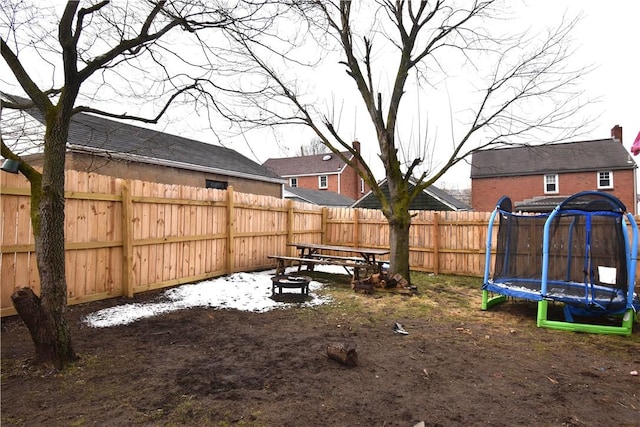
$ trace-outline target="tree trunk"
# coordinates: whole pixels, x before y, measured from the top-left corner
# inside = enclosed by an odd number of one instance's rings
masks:
[[[65,152],[70,120],[70,108],[66,114],[57,109],[46,116],[44,160],[41,183],[31,181],[31,193],[32,207],[31,212],[41,290],[40,297],[36,296],[31,289],[20,289],[11,298],[18,313],[29,329],[35,348],[36,355],[35,362],[61,369],[77,360],[72,344],[70,331],[65,316],[67,304],[67,289],[65,267],[65,199],[64,195],[65,179]]]
[[[78,359],[71,347],[70,337],[67,324],[64,315],[58,319],[48,315],[43,307],[41,299],[36,295],[31,288],[22,288],[15,291],[11,296],[12,301],[19,315],[24,322],[28,329],[35,347],[35,364],[43,364],[60,369]]]
[[[406,213],[394,213],[394,217],[389,220],[390,234],[389,238],[390,246],[390,264],[391,270],[388,275],[391,277],[397,273],[404,277],[411,285],[409,262],[409,231],[411,222],[411,218],[407,209]]]

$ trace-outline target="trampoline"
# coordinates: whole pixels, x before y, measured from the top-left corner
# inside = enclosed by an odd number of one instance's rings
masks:
[[[574,194],[556,206],[550,213],[538,214],[514,213],[511,200],[505,196],[500,199],[489,220],[486,247],[485,271],[482,292],[482,309],[486,310],[510,297],[537,301],[537,326],[571,331],[627,335],[631,334],[633,323],[640,306],[640,299],[634,291],[638,246],[638,227],[633,217],[616,197],[604,192],[589,191]],[[563,303],[564,320],[549,320],[547,315],[549,302]],[[619,320],[619,325],[600,324],[603,322],[575,322],[574,317],[586,318],[610,317]],[[491,258],[493,250],[493,233],[495,222],[499,221],[495,249],[495,261],[491,275]]]

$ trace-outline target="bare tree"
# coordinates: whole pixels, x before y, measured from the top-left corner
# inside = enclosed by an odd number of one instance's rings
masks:
[[[330,150],[355,168],[381,202],[382,210],[390,225],[391,273],[400,273],[409,280],[409,230],[411,222],[409,207],[412,200],[451,168],[480,149],[501,144],[523,143],[535,131],[553,131],[556,139],[566,138],[582,125],[566,123],[581,107],[576,81],[588,70],[584,67],[569,69],[570,34],[577,20],[564,21],[541,36],[522,34],[499,38],[486,29],[497,24],[491,20],[500,16],[497,0],[455,1],[444,0],[426,1],[384,0],[364,2],[311,0],[297,5],[302,27],[290,33],[311,35],[302,40],[280,34],[274,39],[237,36],[252,70],[271,83],[269,98],[247,97],[247,106],[258,110],[250,122],[256,124],[294,123],[309,127]],[[309,70],[293,76],[291,70],[299,69],[305,62],[292,46],[296,42],[310,52],[310,40],[316,42],[313,49],[330,59],[337,51],[346,79],[355,88],[354,95],[367,112],[369,126],[376,138],[389,192],[386,197],[375,178],[372,168],[351,146],[340,125],[342,106],[322,111],[301,89]],[[464,109],[452,112],[442,96],[449,88],[446,84],[464,69],[472,82],[456,79],[456,84],[465,89]],[[447,137],[436,135],[433,129],[455,122],[458,130]],[[422,110],[417,116],[408,110],[417,106]],[[339,153],[346,151],[353,155],[352,161]],[[447,119],[435,113],[449,112]],[[340,79],[334,75],[332,85]],[[408,123],[404,116],[416,120]]]
[[[329,151],[327,146],[323,143],[321,139],[317,138],[313,138],[308,144],[301,146],[301,156],[310,155],[314,155],[327,153]]]
[[[260,1],[239,1],[234,3],[192,0],[186,1],[140,1],[121,4],[95,0],[91,2],[68,1],[59,15],[38,5],[26,5],[24,1],[3,1],[0,6],[1,55],[12,77],[27,96],[3,102],[2,108],[6,110],[36,109],[44,116],[45,130],[42,142],[44,153],[42,172],[30,166],[3,136],[1,143],[1,157],[20,161],[20,171],[31,183],[31,214],[42,293],[37,297],[29,287],[17,290],[12,297],[16,310],[28,327],[35,345],[36,361],[60,369],[77,359],[65,317],[67,292],[65,270],[64,206],[65,150],[72,115],[81,112],[156,124],[174,102],[201,101],[206,103],[208,113],[225,116],[224,102],[219,101],[223,94],[237,92],[233,87],[223,87],[226,77],[235,75],[222,61],[229,46],[225,32],[245,32],[248,37],[267,28],[271,20]],[[141,108],[134,113],[125,112],[133,105],[123,106],[125,97],[132,103],[137,99]],[[8,83],[8,75],[1,79]]]

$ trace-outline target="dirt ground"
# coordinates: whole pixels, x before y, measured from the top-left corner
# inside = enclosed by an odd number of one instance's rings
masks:
[[[426,426],[478,425],[501,426],[640,426],[640,377],[629,374],[640,369],[640,323],[631,337],[607,336],[554,331],[535,327],[535,305],[527,302],[509,302],[484,313],[480,309],[479,280],[438,276],[414,275],[420,294],[412,297],[385,294],[359,295],[339,283],[327,287],[335,302],[312,308],[296,307],[262,313],[200,308],[175,312],[121,326],[97,329],[82,324],[83,316],[98,309],[132,301],[117,299],[70,307],[68,318],[72,329],[74,345],[82,359],[73,367],[59,374],[31,366],[32,346],[27,330],[18,318],[2,319],[1,349],[2,363],[1,426],[184,426],[413,426],[423,420]],[[349,368],[327,357],[327,344],[342,343],[357,350],[358,366]],[[157,298],[159,292],[136,296],[136,302]],[[393,325],[400,322],[409,335],[394,334]]]

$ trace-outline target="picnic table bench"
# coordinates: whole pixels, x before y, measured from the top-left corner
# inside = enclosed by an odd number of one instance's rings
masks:
[[[298,271],[301,270],[302,265],[305,265],[308,271],[313,271],[313,265],[332,265],[341,266],[347,268],[365,268],[368,264],[363,261],[350,259],[340,259],[340,257],[334,256],[330,258],[317,256],[311,257],[297,257],[273,255],[269,255],[268,258],[277,260],[276,271],[276,275],[283,275],[287,264],[296,265],[298,266]]]
[[[335,265],[344,267],[350,273],[348,269],[352,267],[354,279],[357,279],[359,275],[359,270],[363,268],[372,270],[379,273],[382,268],[382,264],[386,262],[382,260],[376,260],[376,255],[381,255],[388,254],[390,250],[342,246],[302,243],[295,243],[288,246],[295,246],[298,250],[299,256],[291,256],[269,255],[268,258],[277,260],[276,275],[283,274],[287,264],[295,265],[297,263],[299,272],[304,264],[308,270],[312,271],[315,265]],[[361,256],[334,255],[335,253],[356,253]],[[321,253],[321,251],[326,251],[333,252],[334,254]]]

